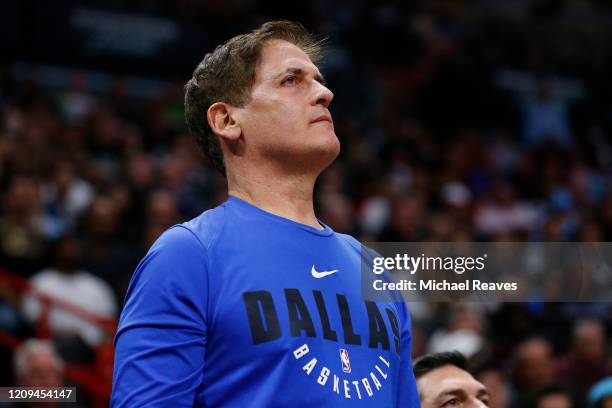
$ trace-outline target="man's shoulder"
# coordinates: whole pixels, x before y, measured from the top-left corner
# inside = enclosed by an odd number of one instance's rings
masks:
[[[369,259],[375,257],[380,256],[376,251],[369,247],[352,236],[347,234],[338,233],[336,232],[336,236],[342,241],[353,248],[360,252],[361,256]]]
[[[361,244],[357,239],[352,236],[351,235],[342,233],[334,232],[337,238],[342,242],[357,250],[361,250]]]
[[[204,248],[208,249],[221,232],[226,222],[226,208],[225,203],[213,208],[205,211],[198,216],[190,220],[180,224],[175,225],[165,232],[160,238],[164,238],[175,241],[194,240],[199,242]]]

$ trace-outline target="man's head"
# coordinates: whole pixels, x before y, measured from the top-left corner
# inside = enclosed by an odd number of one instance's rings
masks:
[[[31,339],[24,342],[17,350],[14,357],[16,379],[19,386],[42,387],[59,387],[63,385],[63,364],[52,343],[46,340]]]
[[[327,107],[334,96],[326,87],[316,64],[321,58],[321,45],[300,25],[286,21],[267,22],[251,33],[236,36],[206,55],[186,85],[185,105],[187,125],[216,168],[225,173],[226,164],[235,159],[246,159],[258,163],[281,161],[288,165],[317,164],[327,166],[338,154],[339,146]]]
[[[489,393],[485,386],[479,382],[466,370],[467,362],[463,355],[455,351],[430,354],[422,357],[415,361],[413,369],[416,380],[422,408],[479,407],[485,407],[489,405]]]
[[[64,273],[73,273],[77,272],[80,265],[82,256],[80,243],[77,237],[73,235],[68,234],[59,238],[53,245],[54,249],[55,263],[58,270]]]
[[[516,384],[523,389],[528,390],[533,390],[543,388],[552,385],[555,379],[555,369],[552,346],[546,339],[539,337],[534,337],[525,340],[518,345],[515,351],[516,366],[514,371]]]
[[[582,364],[592,366],[596,366],[605,361],[606,345],[606,340],[605,327],[601,321],[593,319],[581,319],[574,325],[573,340],[573,355]]]

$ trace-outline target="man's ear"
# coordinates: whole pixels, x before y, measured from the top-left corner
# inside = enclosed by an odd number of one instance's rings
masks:
[[[223,102],[216,102],[210,106],[207,111],[207,119],[210,126],[214,133],[223,138],[231,141],[235,141],[239,139],[242,133],[241,127],[236,121],[233,116],[234,111],[234,107]]]

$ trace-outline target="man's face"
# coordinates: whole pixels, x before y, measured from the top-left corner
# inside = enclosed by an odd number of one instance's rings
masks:
[[[476,380],[467,372],[453,365],[447,365],[442,367],[435,369],[420,377],[417,382],[422,408],[449,408],[453,407],[472,408],[479,408],[489,406],[489,394],[485,386]]]
[[[47,353],[39,353],[29,356],[27,363],[27,369],[19,381],[21,386],[42,387],[58,387],[62,385],[62,375],[54,356]]]
[[[554,382],[555,374],[555,370],[551,346],[547,341],[540,339],[534,339],[524,342],[519,348],[519,361],[520,359],[519,373],[522,383],[526,386],[533,389],[543,387],[549,385]]]
[[[266,162],[280,163],[284,166],[293,166],[299,168],[323,168],[330,164],[339,152],[339,142],[334,131],[334,127],[328,107],[334,95],[325,87],[323,79],[318,69],[301,49],[291,43],[281,40],[270,40],[262,48],[260,62],[257,68],[249,103],[237,110],[236,117],[241,127],[246,149],[252,160],[260,160]]]

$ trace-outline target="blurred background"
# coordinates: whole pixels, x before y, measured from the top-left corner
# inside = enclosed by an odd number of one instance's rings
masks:
[[[342,147],[341,156],[320,178],[315,192],[319,217],[337,231],[352,234],[365,241],[611,241],[612,229],[612,3],[605,0],[502,0],[326,1],[276,2],[252,0],[204,1],[189,0],[77,1],[3,0],[0,25],[0,385],[76,385],[81,406],[107,406],[113,359],[112,336],[132,271],[152,243],[167,227],[191,218],[227,199],[224,179],[210,165],[186,131],[183,116],[183,86],[204,54],[231,37],[277,17],[299,21],[318,36],[328,37],[327,57],[321,68],[335,96],[331,108]],[[412,303],[414,355],[457,348],[470,357],[478,377],[492,390],[492,407],[586,407],[590,387],[612,374],[612,308],[609,303],[543,303],[536,300],[530,303],[457,305]],[[593,394],[593,401],[612,396],[612,384]]]

